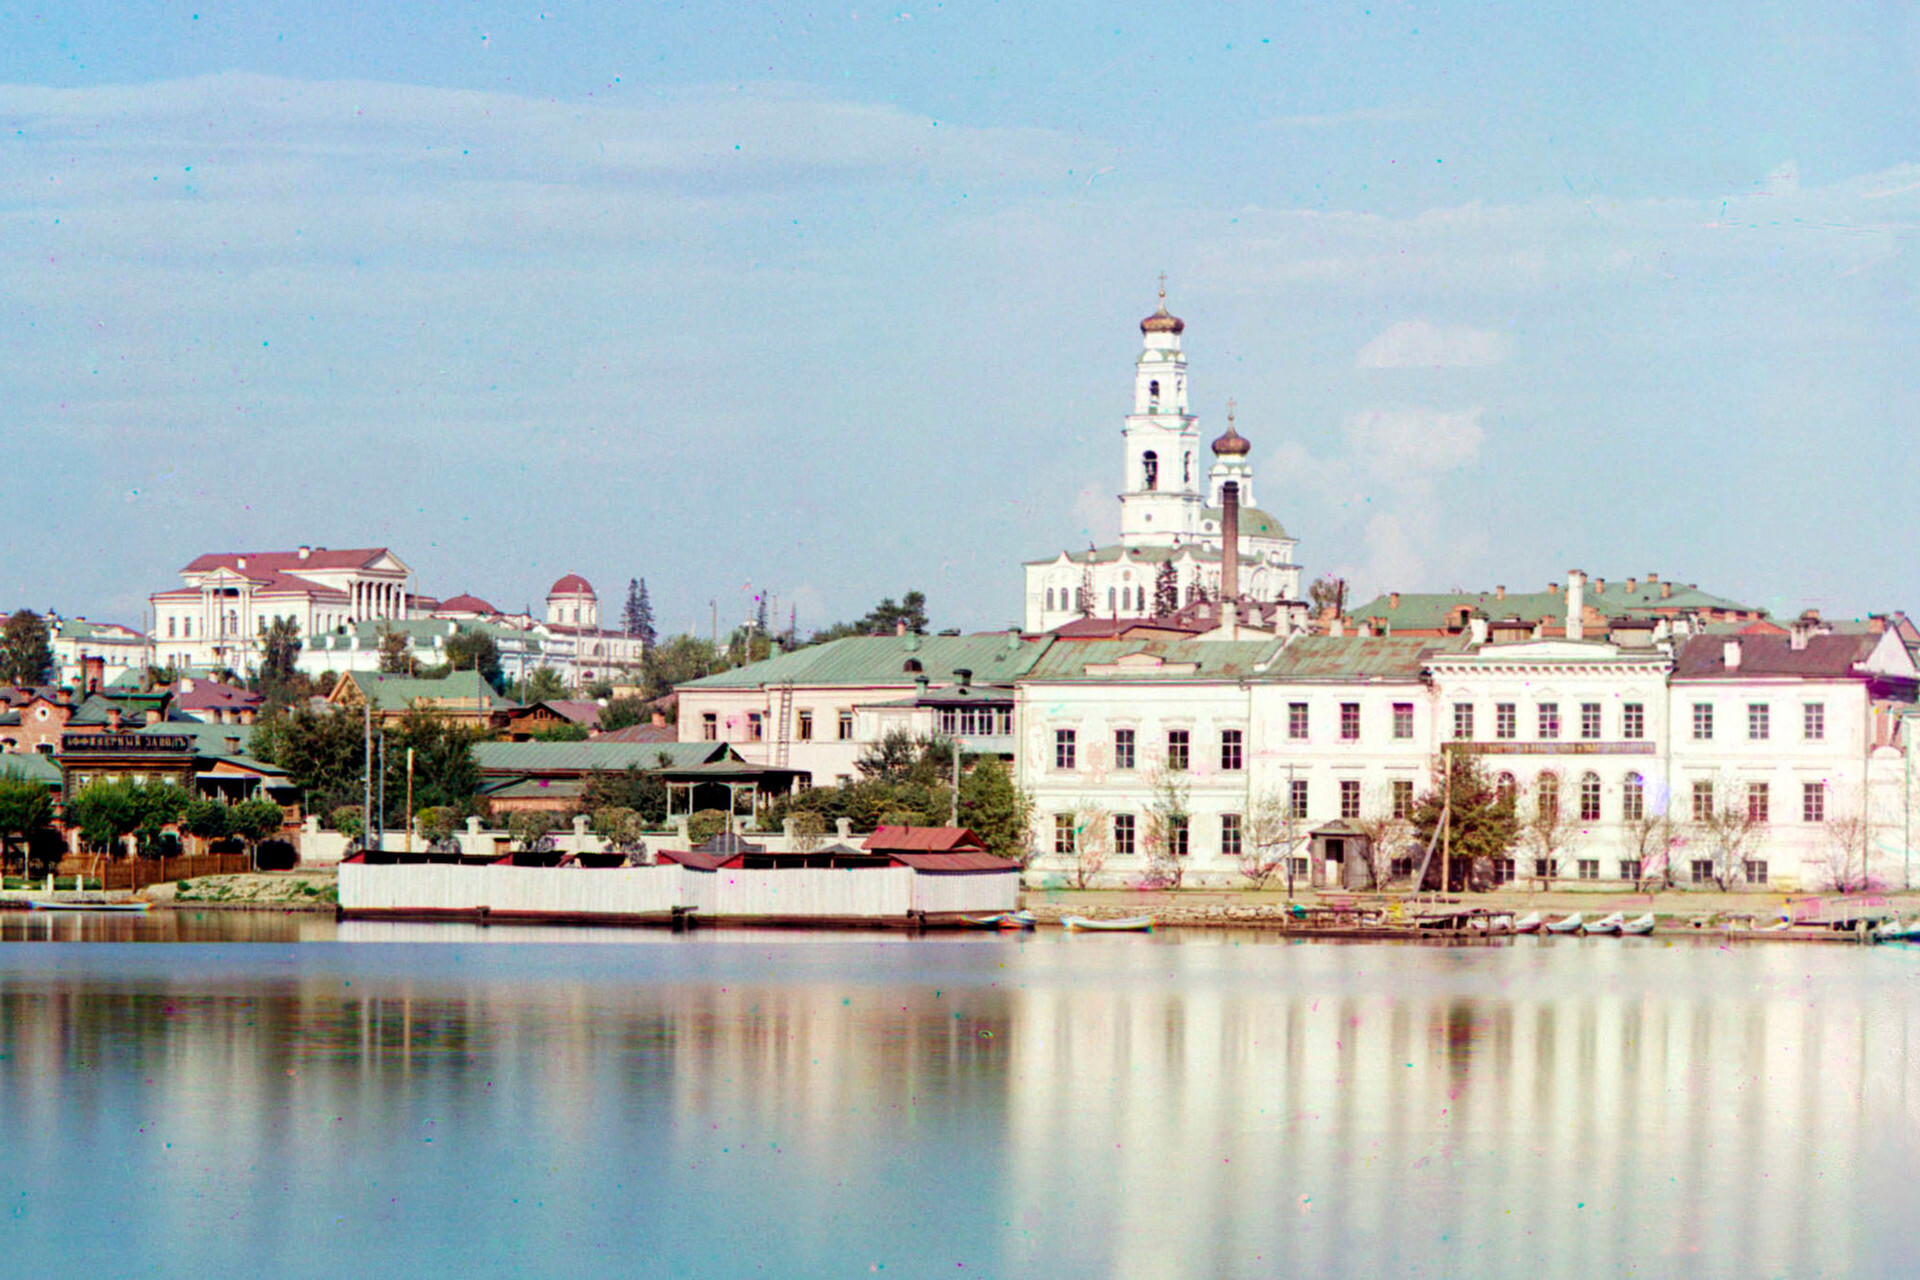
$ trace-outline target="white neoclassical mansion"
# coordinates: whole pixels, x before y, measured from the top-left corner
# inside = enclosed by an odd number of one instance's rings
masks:
[[[1196,586],[1216,600],[1221,590],[1224,485],[1238,485],[1239,590],[1246,598],[1263,603],[1300,599],[1300,568],[1294,561],[1295,542],[1276,519],[1254,503],[1252,466],[1229,413],[1228,433],[1215,443],[1211,464],[1203,454],[1198,417],[1190,411],[1187,363],[1182,344],[1185,322],[1167,312],[1163,290],[1160,307],[1140,324],[1144,345],[1136,362],[1132,406],[1123,426],[1124,484],[1120,496],[1121,530],[1118,544],[1062,553],[1025,564],[1024,628],[1030,632],[1048,631],[1084,618],[1139,619],[1155,615],[1155,588],[1164,564],[1174,566],[1178,605],[1193,600]]]

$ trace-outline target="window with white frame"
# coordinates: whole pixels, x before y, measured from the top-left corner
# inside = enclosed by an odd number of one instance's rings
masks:
[[[1495,735],[1496,739],[1514,739],[1517,735],[1517,726],[1516,703],[1496,703],[1495,710],[1496,714]]]
[[[1357,741],[1360,737],[1360,704],[1356,702],[1347,702],[1340,705],[1340,738],[1344,741]]]
[[[1391,815],[1395,819],[1405,819],[1411,817],[1414,806],[1414,782],[1409,779],[1395,779],[1390,782]]]
[[[837,736],[839,741],[848,741],[854,738],[854,720],[853,713],[848,710],[839,710],[837,714]]]
[[[1136,816],[1130,813],[1123,813],[1112,816],[1114,852],[1116,856],[1133,856],[1136,852]]]
[[[1820,741],[1825,739],[1825,708],[1823,702],[1808,702],[1803,705],[1803,738],[1808,741]]]
[[[757,711],[748,712],[748,736],[750,741],[761,741],[764,737],[764,714]]]
[[[1220,747],[1220,766],[1223,771],[1238,771],[1243,769],[1243,730],[1235,729],[1222,729]]]
[[[1073,729],[1055,729],[1054,734],[1054,767],[1058,770],[1074,770],[1077,766],[1077,731]]]
[[[1411,740],[1414,735],[1414,708],[1412,703],[1393,703],[1392,708],[1392,736],[1394,740]]]
[[[1714,811],[1714,790],[1712,782],[1707,780],[1694,780],[1691,785],[1691,816],[1693,821],[1702,822],[1711,821]]]
[[[1288,807],[1288,817],[1297,820],[1304,820],[1308,818],[1309,782],[1304,779],[1292,779],[1289,784]]]
[[[1190,768],[1190,731],[1182,729],[1168,731],[1167,737],[1167,767],[1170,771],[1183,772]]]
[[[1602,711],[1601,704],[1597,702],[1582,702],[1580,706],[1580,739],[1585,740],[1599,740],[1602,736]]]
[[[1547,702],[1538,704],[1538,738],[1543,741],[1558,740],[1560,733],[1560,720],[1558,703]]]
[[[1623,786],[1622,818],[1628,822],[1639,821],[1644,818],[1645,793],[1644,780],[1638,772],[1632,772],[1626,776]]]
[[[1768,864],[1765,860],[1755,859],[1748,859],[1743,866],[1743,874],[1748,883],[1752,885],[1764,885],[1768,883]]]
[[[1070,856],[1076,852],[1075,823],[1073,813],[1055,813],[1054,818],[1054,854]]]
[[[1579,810],[1581,822],[1597,822],[1601,815],[1601,795],[1602,791],[1600,778],[1593,771],[1582,774],[1579,792]]]
[[[1700,741],[1713,739],[1714,720],[1712,703],[1697,702],[1692,705],[1692,739]]]
[[[1641,863],[1639,859],[1627,858],[1619,861],[1619,878],[1624,881],[1637,882],[1641,877]]]
[[[715,741],[718,737],[718,717],[716,712],[704,712],[701,717],[702,739],[706,741]]]
[[[1559,779],[1553,772],[1544,772],[1537,776],[1535,784],[1535,803],[1537,815],[1544,821],[1550,822],[1560,815],[1560,802]]]
[[[1770,739],[1770,709],[1767,703],[1749,703],[1747,709],[1748,738],[1757,742]]]
[[[1358,819],[1361,815],[1361,786],[1359,781],[1354,779],[1341,779],[1339,785],[1340,817],[1344,819]]]
[[[1305,702],[1291,702],[1288,709],[1288,737],[1292,740],[1306,740],[1309,736],[1309,705]]]
[[[1802,782],[1802,820],[1808,823],[1820,823],[1825,821],[1826,813],[1826,790],[1824,782]]]
[[[1453,716],[1453,738],[1456,740],[1471,741],[1474,735],[1474,707],[1472,703],[1455,703],[1452,708]]]
[[[1749,821],[1758,824],[1763,824],[1769,822],[1770,802],[1769,783],[1762,781],[1747,783],[1746,800],[1747,814]]]
[[[1119,771],[1130,771],[1136,769],[1136,730],[1132,728],[1119,728],[1115,730],[1114,747],[1114,768]]]
[[[1169,818],[1167,834],[1168,850],[1171,857],[1186,858],[1189,852],[1189,819],[1183,815]]]
[[[1622,718],[1622,738],[1626,740],[1642,740],[1645,736],[1645,715],[1644,704],[1637,702],[1623,703]]]
[[[813,712],[806,710],[796,712],[797,720],[797,737],[799,741],[810,742],[813,738]]]
[[[1224,857],[1238,857],[1242,854],[1243,840],[1242,815],[1235,813],[1222,813],[1221,818],[1221,852]]]
[[[1597,881],[1599,877],[1599,861],[1595,859],[1578,859],[1577,864],[1577,872],[1579,880],[1588,881]]]

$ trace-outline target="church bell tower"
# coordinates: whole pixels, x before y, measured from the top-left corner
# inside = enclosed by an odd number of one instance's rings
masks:
[[[1166,311],[1163,276],[1158,310],[1140,323],[1144,347],[1137,361],[1133,409],[1124,422],[1126,478],[1121,498],[1121,542],[1126,547],[1170,546],[1190,540],[1198,531],[1202,500],[1197,422],[1188,411],[1187,365],[1180,343],[1185,322]]]

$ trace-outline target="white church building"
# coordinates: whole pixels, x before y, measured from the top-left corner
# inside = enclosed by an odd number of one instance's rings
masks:
[[[1238,488],[1238,587],[1246,598],[1264,603],[1300,600],[1300,567],[1293,561],[1296,544],[1275,517],[1259,509],[1253,498],[1249,445],[1234,429],[1230,404],[1228,433],[1214,442],[1210,467],[1202,456],[1198,418],[1190,412],[1186,357],[1182,349],[1183,321],[1167,312],[1163,289],[1159,309],[1140,323],[1144,347],[1136,362],[1133,408],[1123,427],[1125,477],[1122,494],[1120,542],[1025,563],[1024,629],[1042,633],[1085,618],[1138,619],[1155,617],[1155,589],[1163,565],[1172,564],[1179,607],[1201,595],[1219,599],[1223,532],[1223,486],[1232,481]]]

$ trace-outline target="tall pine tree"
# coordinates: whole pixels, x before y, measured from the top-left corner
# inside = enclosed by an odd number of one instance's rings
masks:
[[[29,610],[22,609],[9,616],[0,628],[0,682],[17,685],[39,685],[52,679],[53,655],[49,641],[49,629],[45,619]]]
[[[640,640],[645,648],[652,649],[657,638],[653,612],[647,587],[644,580],[634,579],[630,581],[623,619],[625,628],[630,636]]]

